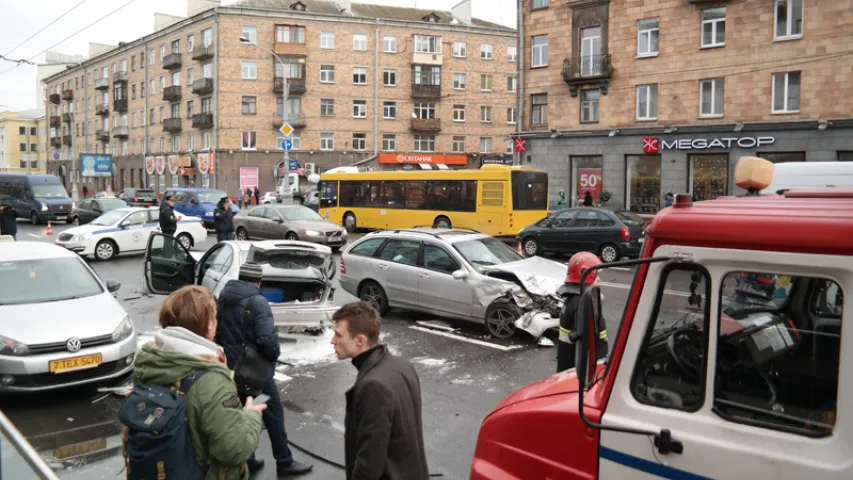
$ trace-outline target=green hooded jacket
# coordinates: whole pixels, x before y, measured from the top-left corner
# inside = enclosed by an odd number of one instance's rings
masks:
[[[199,357],[158,349],[152,342],[142,347],[135,361],[134,381],[164,385],[171,385],[198,369],[204,369],[208,372],[194,384],[186,397],[187,418],[196,454],[201,465],[210,464],[205,480],[245,480],[250,477],[245,462],[258,446],[262,426],[261,413],[254,411],[244,411],[238,397],[231,370],[214,358]]]

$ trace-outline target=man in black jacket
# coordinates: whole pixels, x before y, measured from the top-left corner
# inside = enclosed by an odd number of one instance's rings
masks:
[[[214,212],[214,220],[215,230],[217,234],[217,242],[227,241],[232,239],[234,235],[233,217],[233,213],[231,210],[230,199],[227,197],[223,197],[219,202]]]
[[[16,239],[17,229],[17,225],[16,221],[17,215],[15,209],[4,199],[0,205],[0,235],[9,235]]]
[[[225,286],[219,296],[217,308],[217,319],[218,323],[215,342],[223,347],[226,357],[228,367],[233,369],[244,344],[253,345],[265,359],[274,364],[280,355],[280,346],[272,312],[268,301],[260,293],[260,283],[262,279],[262,267],[253,261],[241,265],[238,280],[230,280]],[[273,377],[269,377],[261,393],[268,395],[267,408],[261,415],[269,435],[276,464],[278,476],[300,475],[309,472],[313,466],[294,461],[288,442],[284,422],[284,412],[281,402],[278,388]],[[264,466],[263,460],[256,460],[254,453],[247,462],[250,471],[255,472]],[[251,301],[251,314],[245,331],[243,324],[243,313]]]
[[[359,372],[354,384],[346,393],[345,438],[346,480],[378,479],[387,480],[427,480],[429,476],[423,436],[421,392],[419,378],[411,363],[390,353],[385,345],[378,344],[381,324],[380,316],[374,307],[365,302],[353,302],[342,307],[332,317],[335,327],[332,342],[339,360],[350,359]]]
[[[165,196],[160,208],[159,223],[160,229],[162,233],[174,236],[177,229],[177,219],[173,209],[174,205],[174,198],[170,195]]]

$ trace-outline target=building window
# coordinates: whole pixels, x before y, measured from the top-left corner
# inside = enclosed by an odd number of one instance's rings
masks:
[[[187,48],[190,53],[194,51],[194,34],[192,34],[187,37]]]
[[[353,67],[353,85],[366,85],[367,71],[367,67]]]
[[[242,79],[248,79],[253,80],[257,78],[257,63],[253,61],[242,61]]]
[[[292,143],[292,150],[302,150],[301,138],[301,134],[297,133],[293,133],[291,137]],[[281,142],[279,141],[279,146]]]
[[[435,118],[436,109],[436,105],[431,103],[420,103],[414,105],[414,112],[417,118],[424,119],[431,119]]]
[[[149,65],[155,65],[155,61],[156,57],[154,48],[149,51]],[[104,68],[104,72],[103,73],[102,78],[106,78],[106,68]]]
[[[548,6],[548,0],[533,0],[532,5],[532,9],[538,9],[547,8]]]
[[[414,152],[435,152],[435,136],[419,135],[414,136]]]
[[[467,46],[466,42],[462,41],[453,41],[453,56],[459,58],[465,58],[467,55]]]
[[[384,69],[383,74],[383,85],[386,87],[393,87],[397,85],[397,73],[395,69]]]
[[[507,79],[507,91],[510,93],[515,93],[517,88],[517,78],[514,76],[508,76]]]
[[[492,151],[492,138],[490,137],[480,137],[480,153],[491,153]]]
[[[639,213],[655,213],[660,209],[661,195],[661,155],[627,155],[626,159],[627,175],[626,207],[631,211]]]
[[[136,71],[136,56],[132,56],[131,59],[131,71]]]
[[[383,36],[383,51],[386,53],[397,53],[397,38],[394,36]]]
[[[481,123],[492,123],[492,106],[481,106],[480,113],[480,119]]]
[[[353,34],[353,51],[367,51],[367,34]]]
[[[242,37],[246,39],[252,43],[257,43],[257,26],[247,26],[243,25],[242,28]]]
[[[203,64],[202,67],[202,74],[203,78],[213,78],[213,69],[212,62],[208,62],[210,63]]]
[[[702,13],[702,21],[701,25],[702,31],[701,47],[717,47],[725,45],[726,7],[719,7],[703,10]]]
[[[205,48],[210,47],[212,44],[212,29],[209,28],[202,31],[202,46]]]
[[[547,125],[548,121],[548,109],[547,94],[537,94],[532,96],[531,121],[531,125]]]
[[[358,151],[362,151],[366,150],[366,133],[354,133],[352,137],[352,142],[353,150]]]
[[[152,108],[150,110],[150,115],[149,122],[151,125],[155,124],[155,110],[156,109]]]
[[[335,113],[334,106],[334,99],[320,99],[320,112],[322,117],[334,117]]]
[[[800,111],[800,94],[801,72],[787,72],[785,73],[772,73],[772,96],[773,100],[772,113],[795,113]]]
[[[301,26],[277,25],[276,28],[276,42],[281,43],[294,43],[305,44],[305,27]]]
[[[415,52],[418,53],[441,54],[441,37],[432,36],[414,35]]]
[[[691,194],[694,201],[710,200],[729,195],[728,187],[729,175],[729,159],[727,154],[713,154],[709,155],[689,155],[689,162],[691,173]]]
[[[493,46],[490,44],[482,44],[480,50],[480,55],[481,59],[486,60],[493,60]]]
[[[453,88],[459,90],[464,90],[466,87],[466,73],[453,73]]]
[[[531,68],[544,67],[548,65],[548,35],[538,35],[532,37],[531,60]]]
[[[207,150],[211,149],[212,144],[211,140],[212,136],[211,137],[211,132],[204,132],[202,135],[202,149]]]
[[[242,96],[242,115],[254,115],[257,113],[256,106],[257,97],[251,96]]]
[[[192,87],[192,83],[194,82],[194,68],[188,68],[187,71],[187,85]]]
[[[581,36],[581,75],[597,75],[601,73],[601,26],[582,29]]]
[[[334,133],[320,133],[320,149],[323,151],[330,151],[334,150]]]
[[[383,134],[382,145],[382,150],[387,152],[391,152],[396,151],[396,135],[392,134]]]
[[[331,65],[321,65],[320,70],[320,83],[335,83],[335,67]]]
[[[802,37],[803,29],[803,0],[775,0],[775,12],[774,35],[774,39],[789,39]]]
[[[636,115],[637,120],[657,120],[657,114],[658,84],[651,84],[649,85],[637,85],[637,92]]]
[[[176,54],[180,53],[180,40],[175,40],[171,42],[171,53]],[[125,64],[123,62],[122,66],[124,67]]]
[[[481,74],[481,91],[490,91],[492,90],[493,80],[493,75]]]
[[[658,55],[659,47],[659,19],[657,18],[638,20],[638,56],[654,56]]]
[[[392,101],[385,101],[383,105],[383,119],[396,119],[397,115],[396,116],[397,110],[396,102]]]
[[[366,110],[367,106],[366,104],[366,100],[353,100],[353,118],[366,118],[367,114]]]
[[[461,153],[465,152],[465,136],[453,136],[452,141],[452,153]]]
[[[276,114],[279,116],[285,116],[289,119],[295,119],[299,117],[301,113],[301,98],[298,97],[294,98],[289,98],[285,102],[283,97],[277,97]]]
[[[128,60],[124,59],[120,61],[121,68],[121,72],[127,72],[127,61]],[[76,81],[77,79],[75,77],[75,84],[76,86]],[[173,52],[176,53],[180,53],[178,52]]]
[[[144,99],[146,94],[146,86],[144,82],[141,82],[140,85],[140,98]],[[91,103],[90,101],[90,105],[91,107]]]
[[[256,150],[256,132],[252,131],[247,131],[242,133],[242,150]]]
[[[159,48],[159,54],[160,62],[162,63],[164,58],[166,55],[166,46],[162,44]],[[113,64],[113,73],[115,73],[115,64]]]
[[[514,107],[510,107],[508,108],[507,109],[507,123],[510,124],[515,124],[517,123],[516,114],[516,108]]]
[[[203,113],[209,114],[213,112],[211,111],[212,101],[211,97],[207,97],[202,99],[202,113]]]
[[[724,78],[717,78],[715,79],[706,79],[700,81],[700,116],[722,116],[724,105]]]
[[[181,82],[180,81],[180,71],[177,71],[172,73],[171,81],[172,81],[171,85],[174,86],[180,86]]]
[[[433,66],[415,65],[413,76],[413,83],[416,85],[441,85],[441,68],[437,66]]]
[[[757,156],[775,163],[801,162],[805,162],[806,160],[805,152],[758,152]]]
[[[593,90],[585,90],[581,91],[581,123],[597,123],[599,120],[599,106],[600,90],[595,89]]]
[[[191,118],[194,114],[194,101],[188,101],[187,104],[187,118]]]
[[[336,37],[335,32],[321,32],[321,49],[335,49],[335,43]]]
[[[156,86],[156,81],[155,79],[151,79],[150,82],[150,94],[153,95],[151,96],[156,95],[157,91]]]
[[[453,122],[462,122],[466,121],[466,105],[453,105]]]

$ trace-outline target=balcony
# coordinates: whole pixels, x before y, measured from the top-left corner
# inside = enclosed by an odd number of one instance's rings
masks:
[[[110,85],[109,79],[105,77],[106,78],[99,78],[95,80],[94,84],[94,88],[97,90],[108,90]]]
[[[64,113],[62,116],[62,122],[67,123],[72,123],[74,118],[74,117],[73,113]]]
[[[176,69],[181,68],[182,64],[182,57],[180,53],[173,53],[164,57],[162,67],[167,70],[172,70]]]
[[[193,51],[192,58],[195,61],[202,61],[207,60],[213,58],[214,54],[214,49],[212,45],[210,46],[197,48]]]
[[[166,87],[163,91],[163,100],[169,102],[180,101],[182,97],[181,92],[181,87],[177,85]]]
[[[575,56],[569,59],[564,59],[562,70],[562,76],[564,80],[569,86],[571,96],[576,98],[580,85],[587,84],[598,84],[602,94],[607,94],[610,79],[613,73],[609,54],[603,55]]]
[[[208,129],[213,127],[213,115],[209,113],[202,113],[193,115],[192,120],[193,124],[193,128],[202,129]]]
[[[58,137],[51,137],[50,140],[50,144],[51,146],[56,148],[60,148],[62,144],[62,140],[61,138],[57,136]]]
[[[49,102],[52,104],[56,105],[60,104],[61,100],[61,98],[59,94],[51,94],[49,97]]]
[[[305,128],[306,124],[306,117],[302,114],[297,115],[291,115],[287,117],[287,122],[295,129],[300,129]],[[278,130],[283,124],[285,119],[280,115],[276,115],[272,121],[272,125],[275,130]]]
[[[430,118],[426,119],[416,118],[412,118],[411,121],[411,125],[410,127],[412,131],[425,132],[441,132],[441,120],[438,118]]]
[[[100,129],[95,132],[96,140],[104,142],[108,142],[110,138],[108,130]]]
[[[95,110],[96,115],[103,117],[105,117],[109,115],[109,109],[108,105],[102,104],[98,104],[100,105],[96,105]]]
[[[307,45],[304,43],[282,42],[276,42],[274,45],[274,50],[275,54],[280,55],[284,55],[307,56]]]
[[[113,137],[118,138],[125,139],[129,137],[129,131],[128,127],[124,126],[119,126],[121,127],[114,127],[113,132]]]
[[[202,78],[194,81],[192,85],[192,92],[198,95],[202,95],[209,94],[213,92],[213,79],[209,78]]]
[[[71,135],[64,135],[62,138],[62,145],[67,146],[71,146],[72,144],[72,139]]]
[[[124,83],[126,84],[128,80],[128,75],[126,71],[118,71],[113,74],[113,84]]]
[[[71,89],[65,89],[67,90],[63,90],[61,96],[61,100],[66,101],[72,101],[74,98],[73,90]]]
[[[441,96],[441,85],[417,84],[412,84],[412,91],[411,98],[418,100],[440,100]]]
[[[60,127],[61,123],[61,117],[57,115],[55,116],[51,116],[49,122],[50,127]]]
[[[122,113],[126,113],[128,109],[128,102],[125,98],[120,100],[114,100],[113,104],[114,106],[114,111],[117,112]]]
[[[443,65],[443,55],[440,53],[431,53],[413,52],[412,57],[412,64],[416,64],[429,65],[439,66]]]
[[[163,131],[173,133],[179,133],[182,131],[181,118],[171,118],[163,120],[162,125]]]
[[[305,78],[287,78],[287,83],[289,87],[289,95],[300,95],[306,93],[306,83]],[[284,84],[285,78],[281,77],[274,77],[274,93],[284,93]]]

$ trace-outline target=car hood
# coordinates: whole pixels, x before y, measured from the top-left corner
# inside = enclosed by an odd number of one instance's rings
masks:
[[[36,198],[37,201],[50,205],[71,205],[72,203],[71,198]]]
[[[302,230],[315,230],[323,232],[332,231],[337,231],[342,230],[342,227],[331,222],[323,220],[297,220],[288,223],[293,226]]]
[[[559,263],[538,256],[500,265],[490,266],[485,269],[486,272],[492,271],[509,273],[515,276],[528,292],[542,296],[555,294],[557,290],[564,282],[567,267]]]
[[[0,330],[4,336],[28,345],[35,345],[47,343],[63,342],[72,337],[82,339],[112,334],[127,314],[110,293],[105,292],[94,296],[70,300],[29,304],[0,306]]]

